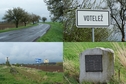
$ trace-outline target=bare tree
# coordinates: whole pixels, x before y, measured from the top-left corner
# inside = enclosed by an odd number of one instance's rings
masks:
[[[22,8],[18,7],[16,8],[11,9],[13,10],[10,9],[7,11],[3,18],[3,19],[9,21],[7,22],[13,21],[15,24],[17,29],[18,27],[18,25],[23,16],[24,12],[24,10]]]
[[[125,40],[125,27],[126,21],[125,23],[126,17],[126,0],[107,0],[107,3],[109,8],[111,12],[112,23],[115,27],[116,28],[117,26],[120,31],[122,36],[121,41],[124,42]]]

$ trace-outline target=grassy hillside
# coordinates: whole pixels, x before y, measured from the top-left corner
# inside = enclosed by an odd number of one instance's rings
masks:
[[[107,84],[113,84],[126,83],[126,59],[125,54],[126,56],[126,43],[116,43],[102,42],[98,42],[94,43],[90,42],[64,42],[64,70],[65,78],[64,76],[65,80],[67,80],[69,83],[74,84],[78,84],[79,80],[79,54],[85,50],[91,48],[99,47],[110,48],[114,50],[115,54],[115,63],[114,67],[115,69],[115,73],[114,77],[110,83]],[[117,75],[119,75],[119,70],[120,72],[120,77]],[[122,59],[122,61],[119,60]],[[89,84],[91,83],[86,83]],[[123,60],[124,58],[125,60]],[[84,84],[86,84],[85,82]],[[119,79],[120,78],[120,81]]]
[[[43,36],[38,39],[37,41],[40,42],[42,41],[47,42],[62,42],[63,40],[63,24],[62,23],[54,22],[46,22],[46,24],[50,24],[51,26],[51,27],[47,33]],[[45,24],[45,23],[44,22],[44,24]]]
[[[28,68],[22,67],[15,67],[13,66],[14,69],[17,70],[17,73],[13,72],[10,72],[11,67],[7,67],[7,66],[0,65],[0,84],[63,84],[63,73],[59,72],[47,72],[35,69]]]

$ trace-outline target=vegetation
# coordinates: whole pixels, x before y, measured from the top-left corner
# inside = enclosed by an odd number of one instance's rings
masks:
[[[63,27],[62,23],[54,22],[46,22],[46,24],[50,24],[51,26],[51,27],[48,32],[37,40],[37,41],[42,42],[40,41],[49,42],[62,42],[63,40],[63,30],[62,25]]]
[[[56,65],[61,66],[63,66],[63,62],[57,62]]]
[[[18,67],[22,65],[18,63],[15,63],[17,64],[13,64]]]
[[[39,22],[40,16],[33,14],[30,15],[29,13],[25,12],[26,11],[19,7],[16,8],[11,9],[13,10],[10,9],[7,11],[3,18],[3,20],[5,20],[9,22],[14,22],[16,26],[17,29],[20,22],[22,22],[26,25],[25,26],[27,25],[25,24],[31,21],[32,21],[34,25],[35,22]]]
[[[79,65],[80,67],[79,62],[79,54],[85,50],[91,48],[99,47],[110,48],[114,50],[115,56],[115,63],[114,67],[115,69],[115,73],[113,79],[107,84],[117,84],[121,83],[124,84],[126,81],[126,73],[125,75],[126,69],[126,56],[125,58],[126,52],[125,53],[126,47],[126,43],[114,43],[106,42],[108,43],[104,42],[90,43],[88,42],[65,42],[64,45],[64,65],[63,63],[64,69],[64,75],[65,73],[64,79],[72,84],[79,84]],[[92,84],[90,83],[86,83],[88,82],[84,83],[82,84]]]
[[[34,22],[39,22],[40,18],[41,17],[32,13],[30,16],[31,17],[30,20],[31,20],[34,25],[36,23]]]
[[[30,21],[30,17],[28,13],[26,12],[24,12],[22,19],[21,17],[21,22],[23,22],[26,27],[27,22]]]
[[[9,9],[4,16],[3,19],[9,21],[7,22],[13,21],[15,24],[17,29],[18,27],[19,22],[23,16],[24,12],[24,10],[23,9],[18,7],[19,8],[13,8],[13,10]]]
[[[55,21],[61,21],[62,23],[63,17],[63,0],[44,0],[47,5],[47,7],[51,14],[50,16],[52,21],[54,22]],[[51,18],[51,16],[52,16],[52,17]]]
[[[90,28],[77,28],[76,25],[75,12],[77,8],[82,9],[101,9],[100,6],[101,3],[102,5],[102,0],[99,1],[101,2],[97,3],[96,0],[91,1],[89,0],[83,0],[81,4],[80,2],[80,5],[78,0],[65,0],[63,1],[65,5],[64,6],[64,11],[63,9],[64,14],[63,25],[63,38],[64,36],[63,40],[66,42],[91,42],[92,40],[92,29]],[[113,31],[107,28],[95,28],[95,41],[97,42],[102,41],[106,42],[104,41],[109,41],[112,39],[108,40],[108,36],[109,38],[112,32]]]
[[[126,41],[125,40],[125,30],[124,32],[125,28],[126,22],[125,24],[126,18],[126,13],[125,15],[126,11],[126,3],[125,5],[126,1],[126,0],[107,0],[107,5],[108,3],[107,7],[110,9],[111,13],[110,15],[111,15],[112,20],[112,24],[113,24],[115,29],[118,30],[120,30],[122,37],[122,42]]]
[[[46,17],[42,17],[42,21],[44,22],[48,19]]]
[[[117,52],[116,53],[119,59],[119,61],[121,64],[122,65],[126,68],[126,54],[125,50],[126,52],[125,44],[120,44],[120,45],[117,43],[113,43],[114,50],[115,48]]]
[[[7,56],[6,65],[7,66],[11,66],[9,61]]]
[[[63,40],[66,42],[92,42],[92,29],[90,28],[84,28],[82,29],[78,28],[74,25],[72,29],[72,31],[68,29],[67,30],[67,26],[65,31],[64,29],[63,37]],[[108,37],[109,37],[112,32],[110,29],[102,28],[95,28],[94,30],[95,34],[94,32],[95,42],[103,42],[108,41]],[[112,39],[109,40],[110,42],[111,40]]]
[[[0,84],[64,84],[63,81],[63,73],[61,72],[54,72],[56,73],[52,72],[47,72],[35,69],[28,68],[22,67],[17,67],[11,66],[13,67],[9,67],[2,65],[0,65],[0,73],[1,71],[0,76]],[[15,71],[16,73],[13,72]]]

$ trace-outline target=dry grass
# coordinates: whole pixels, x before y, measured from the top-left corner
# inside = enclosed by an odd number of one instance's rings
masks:
[[[41,74],[40,76],[36,71],[36,69],[27,68],[23,67],[17,67],[19,68],[15,67],[20,73],[20,75],[21,73],[23,77],[30,80],[33,79],[31,80],[36,80],[37,82],[41,82],[42,80]]]
[[[3,70],[4,69],[8,68],[8,66],[3,66]]]
[[[115,50],[116,48],[116,53],[119,59],[119,61],[126,69],[126,48],[122,42],[120,45],[117,43],[112,43],[112,44],[114,48]]]
[[[10,28],[14,28],[15,26],[15,24],[13,23],[0,23],[0,30],[9,29]],[[24,26],[24,25],[20,23],[19,26]]]
[[[64,62],[63,66],[64,64],[64,72],[66,72],[70,75],[78,75],[79,73],[79,72],[76,68],[74,63],[72,61],[68,60],[69,61]]]

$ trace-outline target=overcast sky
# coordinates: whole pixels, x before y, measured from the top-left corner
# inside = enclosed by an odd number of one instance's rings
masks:
[[[42,17],[47,17],[47,21],[50,21],[49,15],[50,13],[47,9],[47,7],[44,1],[45,0],[1,0],[0,3],[0,20],[1,22],[2,18],[8,9],[13,9],[14,7],[18,7],[22,8],[26,11],[30,13],[33,13],[41,16]]]
[[[103,0],[97,0],[96,1],[95,5],[96,3],[95,7],[96,6],[100,4],[100,6],[104,8],[105,6],[106,8],[106,2]],[[82,5],[83,0],[78,0],[79,4]],[[90,3],[91,1],[91,5],[95,0],[89,0]],[[102,2],[104,3],[101,4],[99,3]],[[105,2],[103,2],[103,1],[104,1]],[[88,3],[88,2],[87,1],[87,3]]]
[[[35,60],[37,58],[43,59],[42,60],[43,63],[44,59],[49,59],[50,62],[62,62],[63,60],[63,43],[61,42],[0,42],[0,63],[5,63],[6,61],[6,57],[8,57],[11,64],[14,63],[36,63]]]

